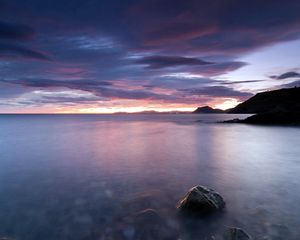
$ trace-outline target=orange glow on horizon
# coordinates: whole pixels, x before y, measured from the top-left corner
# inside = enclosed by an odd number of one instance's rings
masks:
[[[138,101],[130,100],[113,100],[109,102],[101,102],[90,104],[80,104],[69,106],[57,106],[49,104],[42,107],[31,107],[23,108],[22,111],[15,112],[13,109],[5,113],[42,114],[102,114],[125,113],[134,113],[151,111],[160,112],[192,112],[198,107],[206,106],[206,105],[210,106],[214,108],[219,108],[224,110],[235,106],[240,103],[240,102],[235,99],[230,99],[216,99],[212,102],[195,104],[165,103],[142,100]]]

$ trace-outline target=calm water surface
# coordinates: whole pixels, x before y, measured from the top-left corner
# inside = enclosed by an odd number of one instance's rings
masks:
[[[0,115],[0,235],[22,240],[69,240],[136,239],[143,227],[135,223],[135,214],[142,210],[149,208],[155,209],[166,223],[164,230],[171,233],[162,233],[161,239],[203,239],[207,236],[221,232],[225,226],[236,226],[244,228],[253,236],[262,237],[268,234],[272,240],[281,235],[286,235],[285,239],[300,239],[300,127],[278,127],[254,126],[239,124],[219,124],[213,122],[239,117],[235,115],[211,114],[203,115],[14,115]],[[227,206],[223,214],[213,219],[202,220],[194,219],[182,219],[176,215],[176,204],[189,188],[198,184],[206,185],[220,192],[226,200]]]

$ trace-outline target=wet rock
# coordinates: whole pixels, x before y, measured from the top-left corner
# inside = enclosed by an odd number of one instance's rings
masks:
[[[266,236],[268,237],[264,237],[268,240],[270,239],[273,240],[280,240],[291,239],[291,235],[292,235],[287,226],[279,224],[272,224],[268,226],[266,226]]]
[[[136,232],[134,236],[134,239],[139,240],[146,239],[144,240],[157,239],[160,237],[160,232],[164,230],[163,227],[163,223],[162,219],[156,211],[152,209],[147,209],[145,210],[140,212],[136,215],[135,220],[135,226]]]
[[[191,188],[186,195],[180,202],[177,207],[181,213],[187,213],[195,215],[204,215],[222,210],[225,206],[225,202],[221,195],[215,191],[206,187],[202,186],[198,186]]]
[[[166,240],[177,239],[179,233],[177,227],[172,224],[166,219],[159,214],[156,210],[150,209],[146,209],[136,214],[134,223],[135,229],[136,230],[133,239],[136,240],[150,240],[157,239]]]
[[[141,211],[145,209],[168,209],[173,207],[173,206],[170,202],[170,195],[167,194],[167,191],[154,190],[150,190],[146,192],[140,192],[133,194],[132,194],[126,198],[122,204],[123,209],[129,214],[134,213]]]
[[[140,212],[136,214],[135,220],[137,224],[141,224],[142,225],[148,223],[156,223],[158,224],[162,222],[162,219],[160,215],[153,209],[145,209],[147,210],[140,211]]]
[[[225,234],[224,236],[224,240],[252,240],[252,238],[243,230],[242,229],[233,227],[234,228],[228,228],[228,229]]]

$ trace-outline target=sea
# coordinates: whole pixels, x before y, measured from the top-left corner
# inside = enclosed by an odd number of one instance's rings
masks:
[[[0,116],[0,237],[15,240],[152,240],[190,240],[221,239],[222,234],[229,227],[240,227],[255,239],[288,240],[300,239],[300,127],[270,126],[221,123],[222,121],[237,118],[244,118],[249,115],[217,114],[117,114],[63,115],[5,114]],[[206,186],[218,192],[226,200],[226,208],[220,213],[204,217],[186,216],[179,214],[176,206],[190,188],[199,185]]]

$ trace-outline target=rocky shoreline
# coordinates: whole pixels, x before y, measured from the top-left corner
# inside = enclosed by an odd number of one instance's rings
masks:
[[[262,113],[256,114],[245,119],[234,119],[226,121],[221,122],[223,123],[243,123],[247,124],[268,125],[272,125],[293,126],[300,126],[300,112],[271,112],[269,113]]]

